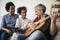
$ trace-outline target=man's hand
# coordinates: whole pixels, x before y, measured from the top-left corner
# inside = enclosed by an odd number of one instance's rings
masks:
[[[29,27],[33,30],[36,26],[36,25],[32,22],[28,24],[28,28]]]

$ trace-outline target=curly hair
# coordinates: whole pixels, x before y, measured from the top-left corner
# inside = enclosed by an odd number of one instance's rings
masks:
[[[24,10],[27,12],[27,9],[24,5],[23,7],[19,7],[17,10],[17,13],[21,14],[21,11]]]
[[[14,6],[15,8],[15,6],[12,2],[8,2],[8,4],[7,2],[5,8],[7,12],[8,12],[8,11],[10,7],[10,6]]]

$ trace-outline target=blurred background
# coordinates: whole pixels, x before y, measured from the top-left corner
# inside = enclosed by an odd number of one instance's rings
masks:
[[[36,12],[34,12],[34,8],[37,4],[41,3],[45,5],[47,9],[46,12],[48,15],[50,13],[51,5],[54,1],[57,1],[55,0],[0,0],[0,23],[1,21],[1,17],[6,14],[7,14],[6,10],[5,9],[5,5],[6,3],[11,1],[12,2],[15,4],[16,8],[15,9],[15,13],[18,13],[16,12],[18,7],[22,6],[26,6],[28,11],[27,12],[27,18],[32,19],[32,20],[36,17],[34,13]]]

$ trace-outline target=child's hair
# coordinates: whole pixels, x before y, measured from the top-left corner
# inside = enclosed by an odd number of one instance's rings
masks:
[[[19,7],[17,10],[17,13],[20,14],[21,14],[21,11],[24,10],[27,12],[27,9],[24,5],[23,7]]]

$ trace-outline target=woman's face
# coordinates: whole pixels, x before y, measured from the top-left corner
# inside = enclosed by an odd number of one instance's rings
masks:
[[[14,6],[10,6],[9,10],[8,10],[10,14],[14,14],[15,10],[15,7]]]
[[[35,13],[37,16],[41,16],[43,14],[43,10],[41,9],[35,9]]]

